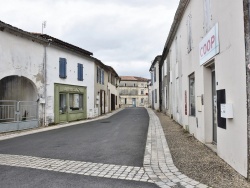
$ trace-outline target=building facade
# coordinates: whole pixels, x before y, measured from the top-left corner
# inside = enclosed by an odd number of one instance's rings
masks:
[[[0,70],[0,132],[4,132],[50,125],[60,123],[92,118],[109,112],[108,78],[111,68],[92,56],[93,54],[88,51],[48,35],[42,34],[30,33],[14,27],[0,21],[0,61],[2,66]],[[113,87],[110,92],[117,95],[117,87]],[[115,84],[120,77],[115,73]],[[120,105],[115,104],[115,109]]]
[[[249,19],[244,19],[244,11],[247,12],[243,5],[249,4],[245,1],[207,0],[200,1],[196,0],[181,0],[177,9],[173,23],[162,53],[162,58],[159,64],[159,77],[162,89],[160,105],[163,111],[184,127],[200,141],[211,146],[216,150],[218,155],[242,175],[248,177],[249,166],[248,149],[249,151],[248,138],[248,128],[247,89],[246,74],[247,70],[246,61],[246,54],[248,54],[245,47],[246,37],[245,26]]]
[[[159,65],[161,58],[161,56],[159,55],[157,56],[156,56],[152,63],[152,64],[149,70],[151,75],[151,107],[156,110],[160,110],[161,106],[160,105],[161,97],[160,78],[160,72]]]
[[[131,76],[121,76],[120,79],[119,91],[120,99],[120,103],[121,107],[148,107],[148,79],[139,77]]]

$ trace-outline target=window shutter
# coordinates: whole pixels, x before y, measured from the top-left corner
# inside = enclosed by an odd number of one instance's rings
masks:
[[[78,64],[78,79],[79,81],[83,81],[83,65],[79,63]]]
[[[102,70],[102,83],[104,86],[104,70]]]
[[[97,67],[97,84],[99,81],[99,67]]]
[[[66,72],[67,70],[66,69],[66,65],[67,63],[65,58],[60,58],[59,61],[59,77],[62,78],[66,78],[67,76]]]

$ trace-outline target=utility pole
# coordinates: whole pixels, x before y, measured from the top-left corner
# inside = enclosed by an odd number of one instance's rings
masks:
[[[46,21],[43,21],[42,24],[42,35],[43,33],[43,29],[46,28]]]

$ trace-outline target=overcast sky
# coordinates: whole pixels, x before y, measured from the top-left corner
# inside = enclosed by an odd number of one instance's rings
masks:
[[[42,32],[42,23],[45,19],[47,23],[44,33],[64,41],[80,47],[93,53],[95,57],[102,61],[104,64],[112,66],[120,76],[139,76],[149,78],[149,70],[151,63],[155,56],[161,54],[179,2],[179,0],[0,0],[0,20],[11,25],[30,32]]]

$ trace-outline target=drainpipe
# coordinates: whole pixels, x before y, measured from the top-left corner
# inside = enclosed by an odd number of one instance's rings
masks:
[[[43,126],[47,126],[47,117],[46,113],[47,101],[47,47],[51,46],[50,45],[50,41],[49,43],[44,45],[44,95],[45,103],[43,105],[43,120],[44,118]]]
[[[249,181],[250,179],[250,138],[250,7],[249,9],[250,4],[250,0],[243,0],[244,19],[244,26],[245,44],[245,58],[246,76],[246,86],[247,104],[247,138],[248,142],[247,146],[248,154],[248,162],[247,177]]]

